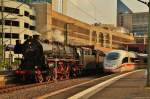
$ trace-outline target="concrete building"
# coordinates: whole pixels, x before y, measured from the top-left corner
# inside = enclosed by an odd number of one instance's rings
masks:
[[[29,35],[33,35],[31,34],[35,33],[35,27],[36,23],[35,18],[36,20],[35,10],[30,6],[26,4],[22,3],[21,2],[4,0],[4,11],[3,15],[4,19],[4,43],[7,44],[11,44],[9,43],[15,44],[15,40],[22,40],[22,43]],[[0,19],[2,19],[2,14],[1,14],[0,15]],[[2,30],[3,29],[0,29],[0,33]],[[2,23],[1,21],[0,26]],[[0,9],[0,14],[1,12],[1,11]],[[1,8],[1,3],[0,6]],[[2,32],[1,35],[2,37]]]
[[[89,24],[99,23],[108,24],[112,24],[116,25],[117,7],[117,0],[99,0],[95,1],[89,0],[53,0],[53,10],[57,12],[62,13],[68,16],[72,16],[71,17],[81,21],[85,22]],[[109,6],[102,6],[104,5],[108,4],[107,5]],[[105,10],[105,11],[103,10],[104,8]],[[109,13],[106,13],[107,12]]]
[[[128,45],[128,44],[126,45],[130,48],[129,49],[139,52],[147,52],[146,49],[147,45],[147,41],[148,37],[147,39],[148,27],[148,12],[144,12],[142,11],[138,12],[132,11],[129,7],[129,4],[128,6],[124,3],[120,1],[120,3],[118,3],[118,12],[117,16],[118,14],[117,21],[117,26],[121,26],[127,28],[130,32],[134,33],[135,42],[132,43]],[[138,5],[141,7],[138,7],[138,8],[143,9],[142,7],[144,6],[140,5],[142,6]],[[148,11],[147,10],[146,7],[144,11]],[[132,9],[135,8],[130,6]],[[136,9],[137,7],[135,5]],[[122,7],[123,6],[125,7]]]
[[[16,1],[8,0],[4,0],[3,5],[4,10],[3,11],[3,19],[4,17],[3,26],[3,33],[5,34],[2,34],[2,3],[0,3],[0,35],[1,37],[0,42],[2,45],[2,36],[4,37],[3,40],[3,44],[7,46],[16,44],[16,40],[21,40],[21,42],[24,42],[24,40],[36,33],[38,33],[35,31],[36,21],[36,14],[34,8],[24,3],[23,3]],[[15,59],[11,57],[13,57],[17,58],[22,56],[20,55],[12,55],[13,53],[13,51],[6,51],[5,54],[3,53],[5,57],[5,58],[9,58],[10,60]]]
[[[65,15],[61,13],[55,12],[57,11],[52,10],[52,4],[50,3],[35,3],[31,5],[36,9],[37,21],[36,19],[37,25],[36,29],[39,33],[43,34],[41,36],[48,39],[52,41],[58,41],[64,43],[65,39],[64,39],[67,32],[67,40],[68,44],[79,45],[93,45],[98,49],[105,51],[107,51],[111,49],[119,49],[123,47],[122,45],[125,43],[133,42],[134,40],[133,35],[129,34],[131,33],[126,34],[119,32],[116,27],[112,26],[113,28],[113,29],[109,26],[103,26],[96,24],[98,25],[91,25],[73,18]]]
[[[70,16],[81,21],[85,22],[89,24],[99,23],[106,24],[112,24],[116,26],[117,26],[117,13],[124,12],[128,13],[135,12],[139,12],[148,11],[148,7],[145,6],[141,3],[136,0],[130,0],[132,1],[126,0],[92,0],[53,0],[53,7],[56,12],[62,13],[68,16]],[[63,10],[65,11],[62,11]]]
[[[126,0],[92,0],[53,0],[53,7],[56,12],[60,12],[64,14],[72,17],[81,21],[91,24],[97,23],[108,24],[112,24],[116,26],[117,24],[117,13],[124,12],[128,13],[135,12],[144,11],[143,9],[147,9],[145,11],[148,11],[148,9],[142,4],[136,0],[130,0],[132,1]],[[61,10],[65,9],[64,10],[64,11]],[[66,9],[68,10],[65,10]]]
[[[67,38],[67,42],[68,44],[81,45],[92,45],[96,46],[94,47],[103,51],[107,51],[113,49],[118,49],[123,48],[122,44],[133,42],[134,40],[133,35],[129,34],[131,33],[126,34],[119,31],[117,29],[115,26],[103,26],[98,24],[92,25],[89,24],[78,20],[73,18],[57,12],[52,9],[52,5],[50,1],[46,1],[42,2],[37,0],[31,0],[31,1],[27,3],[31,3],[31,6],[35,8],[33,10],[29,5],[23,4],[24,6],[21,6],[17,9],[21,8],[22,8],[20,11],[19,14],[23,14],[23,17],[15,16],[20,18],[19,22],[21,22],[20,24],[22,24],[19,30],[22,32],[18,32],[21,33],[24,35],[26,35],[24,33],[28,33],[28,35],[34,32],[29,29],[23,28],[26,27],[25,22],[27,22],[29,21],[29,26],[34,26],[36,27],[35,30],[40,33],[41,33],[41,37],[44,38],[48,39],[52,41],[58,41],[64,43],[66,36]],[[31,15],[36,16],[36,22],[28,17],[26,17]],[[23,9],[22,7],[26,6],[27,8]],[[16,4],[20,4],[21,3],[15,2]],[[32,32],[24,32],[27,31],[27,30]],[[28,16],[27,14],[26,12],[28,12]],[[24,21],[22,22],[22,18]],[[26,19],[28,19],[28,20],[24,20]],[[16,28],[12,29],[15,30],[15,29]],[[24,31],[21,31],[23,29]],[[30,22],[31,20],[31,24]]]

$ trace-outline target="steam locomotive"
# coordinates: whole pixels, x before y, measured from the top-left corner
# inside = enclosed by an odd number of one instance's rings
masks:
[[[77,77],[83,73],[83,71],[96,70],[101,71],[102,69],[102,65],[104,54],[102,51],[94,50],[94,48],[90,46],[81,46],[65,45],[61,43],[57,42],[50,42],[47,40],[39,41],[38,36],[36,35],[32,37],[31,37],[28,39],[22,44],[18,41],[16,41],[16,44],[14,49],[14,53],[23,55],[21,62],[18,69],[15,71],[16,77],[18,80],[19,81],[27,82],[28,81],[40,82],[54,80],[58,80],[69,79],[73,77]]]

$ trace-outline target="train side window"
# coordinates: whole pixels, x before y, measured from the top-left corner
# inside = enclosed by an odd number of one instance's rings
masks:
[[[97,51],[96,50],[92,50],[92,55],[96,55],[95,56],[97,55]]]
[[[122,61],[122,63],[128,63],[128,57],[125,57]]]
[[[144,63],[148,64],[146,63],[148,63],[147,58],[144,58]]]
[[[90,52],[88,50],[84,50],[84,55],[90,55]]]
[[[140,60],[137,58],[132,58],[130,59],[132,63],[138,63]]]
[[[136,62],[134,61],[138,59],[135,58],[132,58],[131,56],[130,61],[132,62]]]

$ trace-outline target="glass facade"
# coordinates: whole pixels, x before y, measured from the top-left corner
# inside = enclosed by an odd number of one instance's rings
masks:
[[[137,34],[135,35],[144,35],[144,33],[147,33],[148,29],[148,25],[133,25],[132,28],[132,32],[135,33]]]
[[[118,15],[120,13],[124,13],[129,12],[127,13],[132,13],[132,10],[129,8],[122,2],[124,0],[117,0],[117,9]]]
[[[132,32],[136,34],[137,35],[145,35],[143,34],[148,32],[148,14],[146,13],[147,14],[141,13],[137,14],[133,14],[132,19]]]
[[[117,5],[118,17],[117,22],[118,26],[121,26],[126,28],[130,30],[129,31],[137,35],[143,35],[148,32],[148,13],[144,12],[142,12],[134,13],[129,7],[124,4],[123,0],[117,0]]]
[[[131,23],[136,24],[147,24],[148,20],[148,14],[138,13],[140,14],[133,14],[132,19],[133,22]]]

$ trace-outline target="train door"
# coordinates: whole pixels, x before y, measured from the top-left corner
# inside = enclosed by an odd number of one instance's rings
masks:
[[[91,70],[97,69],[96,68],[96,52],[90,48],[84,48],[84,64],[86,69],[90,71]]]
[[[56,43],[52,43],[52,54],[53,58],[59,58],[59,51],[58,44]]]
[[[69,46],[70,50],[70,55],[72,59],[75,59],[74,55],[75,55],[73,46]]]
[[[122,62],[120,65],[121,68],[120,69],[121,72],[126,71],[126,67],[129,62],[129,58],[130,57],[127,56],[123,57]]]
[[[60,56],[59,54],[60,58],[63,58],[65,55],[65,50],[64,46],[60,44],[58,47],[59,47],[59,52]]]
[[[103,69],[103,63],[105,54],[101,51],[97,50],[96,53],[96,68],[100,69],[101,72]]]
[[[147,54],[140,54],[142,53],[138,54],[139,61],[138,64],[139,64],[138,68],[146,68],[147,64],[148,60],[147,62],[148,59],[147,56],[148,58]]]
[[[131,69],[135,69],[138,68],[138,65],[140,61],[138,57],[136,56],[134,57],[130,57],[131,65],[130,63],[131,67],[130,65]]]
[[[104,60],[105,55],[104,52],[97,50],[96,51],[96,62],[99,63],[103,62]]]
[[[72,50],[69,46],[65,46],[66,56],[65,54],[66,58],[71,58],[72,56]]]
[[[128,53],[128,56],[123,59],[122,66],[121,70],[123,71],[127,71],[135,69],[136,63],[135,64],[136,56],[133,54],[135,53]]]
[[[79,47],[79,48],[76,49],[77,51],[79,62],[80,64],[84,64],[84,56],[83,49]]]

